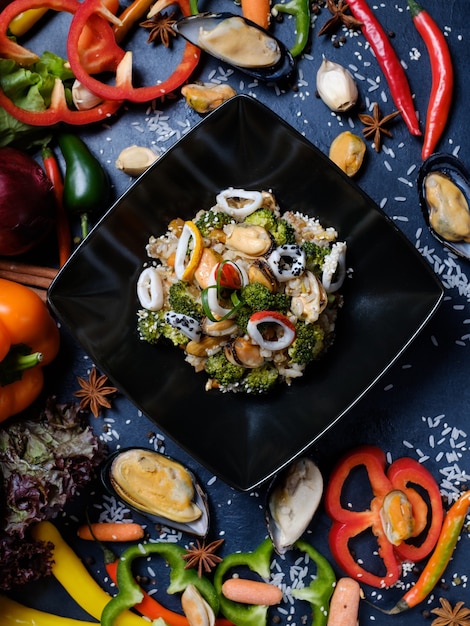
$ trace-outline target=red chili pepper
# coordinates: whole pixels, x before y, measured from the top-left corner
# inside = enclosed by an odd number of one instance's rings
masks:
[[[422,8],[415,0],[407,0],[413,21],[427,48],[431,65],[432,75],[432,83],[427,112],[425,133],[422,154],[423,161],[433,153],[446,125],[448,118],[452,101],[454,78],[453,66],[450,51],[443,33],[427,11]]]
[[[365,0],[348,0],[348,5],[352,14],[362,25],[361,29],[371,46],[387,81],[392,97],[404,120],[411,134],[417,136],[421,135],[410,87],[404,69],[383,28]]]
[[[338,464],[331,475],[325,494],[325,508],[333,523],[329,537],[330,548],[338,564],[348,575],[374,587],[389,587],[397,581],[401,574],[401,561],[406,560],[419,561],[426,557],[435,546],[442,526],[443,512],[439,487],[430,472],[414,459],[401,457],[386,470],[386,456],[380,448],[373,446],[361,446],[345,456]],[[378,551],[386,570],[385,575],[378,575],[368,570],[355,559],[351,551],[350,541],[367,530],[371,530],[377,541]],[[343,506],[345,484],[356,469],[361,467],[365,468],[373,495],[369,509],[359,511]],[[423,490],[427,495],[426,499],[422,496]]]
[[[69,108],[65,96],[64,84],[57,78],[51,97],[51,102],[48,109],[39,111],[26,110],[18,106],[0,90],[0,105],[15,118],[24,123],[35,126],[50,126],[62,122],[74,125],[88,124],[107,119],[118,110],[122,101],[111,100],[103,102],[91,109],[78,111]],[[16,43],[8,35],[8,25],[15,16],[29,9],[48,8],[57,11],[64,11],[74,14],[81,4],[76,0],[14,0],[0,14],[0,57],[12,59],[21,65],[30,65],[38,60],[38,56],[33,52]],[[96,42],[95,52],[103,52],[105,60],[96,65],[91,65],[91,71],[101,70],[105,68],[112,69],[117,66],[119,56],[114,46],[111,50],[107,47],[114,38],[111,28],[105,21],[94,18],[85,26],[92,29],[92,34]]]
[[[71,255],[72,243],[71,232],[67,214],[63,204],[63,192],[64,186],[60,169],[56,158],[52,150],[48,147],[44,147],[42,151],[42,155],[45,171],[52,184],[56,202],[56,232],[59,256],[59,266],[62,267]]]
[[[182,58],[175,70],[167,79],[160,83],[152,86],[136,87],[132,86],[132,56],[129,51],[125,56],[117,69],[115,85],[106,84],[91,76],[89,71],[84,67],[79,54],[79,41],[81,34],[89,19],[94,15],[103,20],[101,0],[86,0],[75,13],[70,26],[67,44],[67,53],[71,68],[78,80],[93,93],[107,100],[126,100],[134,102],[146,102],[158,98],[175,90],[188,79],[198,63],[201,53],[200,49],[190,43],[186,43]],[[172,4],[178,4],[183,14],[187,16],[191,14],[188,0],[160,0],[158,6],[160,11]]]
[[[465,491],[452,506],[445,517],[441,532],[434,552],[423,570],[417,581],[403,597],[399,600],[395,606],[388,614],[398,614],[418,605],[421,602],[429,595],[441,578],[451,558],[459,537],[460,533],[465,522],[467,512],[470,505],[470,491]]]

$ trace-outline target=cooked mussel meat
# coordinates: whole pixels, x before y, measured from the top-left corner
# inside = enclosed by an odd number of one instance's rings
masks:
[[[192,474],[180,463],[153,450],[138,447],[123,450],[116,453],[109,458],[102,470],[103,483],[109,491],[134,509],[155,521],[165,523],[169,526],[204,536],[208,528],[208,515],[205,495]]]
[[[458,255],[470,259],[470,210],[469,206],[470,190],[469,175],[463,163],[456,157],[450,154],[436,153],[427,159],[420,168],[418,179],[418,188],[421,206],[424,216],[432,234],[445,246]]]
[[[269,533],[276,551],[280,554],[284,554],[304,533],[318,508],[323,492],[323,479],[320,470],[312,460],[306,457],[301,457],[290,465],[273,483],[269,490],[266,511],[266,520]]]
[[[425,187],[425,196],[429,211],[429,221],[431,226],[436,232],[449,241],[463,241],[470,242],[470,213],[468,203],[462,191],[446,174],[438,172],[432,172],[426,176],[424,183]]]
[[[182,18],[176,22],[173,27],[175,31],[187,40],[213,56],[254,77],[266,81],[275,81],[286,80],[293,74],[294,66],[294,61],[288,49],[267,31],[254,23],[238,15],[225,13],[202,13]]]

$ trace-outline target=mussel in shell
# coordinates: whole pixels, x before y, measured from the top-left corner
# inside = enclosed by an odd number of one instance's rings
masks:
[[[181,18],[173,26],[174,30],[185,39],[220,60],[261,81],[268,82],[288,81],[293,75],[295,67],[293,58],[286,46],[267,31],[254,23],[238,15],[225,12],[221,13],[213,13],[207,12]]]
[[[459,159],[453,155],[440,153],[432,155],[421,166],[418,178],[418,190],[422,211],[431,233],[445,246],[456,254],[464,258],[470,258],[470,210],[469,206],[470,196],[470,180],[467,170]]]
[[[304,533],[311,521],[320,503],[323,492],[323,479],[320,470],[312,460],[306,457],[301,457],[290,465],[287,470],[275,478],[268,492],[267,502],[265,515],[268,531],[277,554],[284,554]]]
[[[174,528],[200,536],[205,536],[208,530],[209,520],[206,496],[191,472],[178,462],[151,449],[137,447],[118,451],[109,457],[102,469],[101,475],[103,483],[109,492],[155,523],[161,523]]]

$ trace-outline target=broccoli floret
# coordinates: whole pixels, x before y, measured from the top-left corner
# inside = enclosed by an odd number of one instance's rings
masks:
[[[174,346],[184,346],[189,342],[189,338],[179,330],[165,321],[165,310],[154,311],[150,311],[143,309],[138,312],[138,331],[141,339],[151,344],[156,344],[162,338],[167,339],[172,342]]]
[[[282,312],[286,312],[289,308],[291,300],[291,297],[283,293],[273,293],[265,286],[260,283],[254,282],[248,284],[241,289],[241,300],[254,311],[259,310],[274,310]]]
[[[301,244],[301,247],[305,253],[306,259],[306,269],[307,269],[317,274],[321,273],[324,263],[325,258],[331,251],[329,246],[321,246],[311,241],[306,241]]]
[[[231,216],[223,212],[210,209],[210,210],[204,212],[195,222],[195,224],[203,237],[209,237],[211,233],[214,229],[222,229],[226,225],[233,221]]]
[[[216,380],[221,386],[228,386],[239,382],[245,373],[245,368],[241,366],[233,364],[227,359],[223,351],[221,351],[208,357],[205,364],[205,370],[209,377]]]
[[[248,215],[243,222],[250,224],[260,226],[266,229],[272,236],[277,246],[295,243],[295,229],[289,222],[282,218],[276,216],[273,211],[267,208],[261,208]]]
[[[202,306],[195,298],[191,292],[189,283],[182,281],[178,281],[169,288],[169,308],[177,313],[180,313],[191,317],[199,321],[201,321],[203,317],[203,310]]]
[[[324,341],[325,335],[324,331],[319,324],[311,323],[306,323],[302,321],[298,321],[296,325],[296,337],[294,341],[288,349],[288,352],[291,362],[305,365],[318,358],[324,347]]]
[[[243,303],[236,311],[236,318],[237,324],[241,329],[245,331],[247,326],[248,321],[252,314],[257,311],[264,310],[278,311],[283,313],[287,312],[290,306],[291,297],[281,293],[271,293],[268,288],[260,283],[250,283],[243,287],[240,294],[240,298]]]
[[[277,382],[279,375],[277,368],[274,365],[267,363],[258,368],[250,369],[244,378],[242,382],[244,390],[249,393],[261,393],[269,391]]]

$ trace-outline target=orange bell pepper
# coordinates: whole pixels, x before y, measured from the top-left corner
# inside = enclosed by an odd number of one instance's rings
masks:
[[[58,353],[60,342],[59,330],[47,307],[38,295],[29,288],[12,281],[0,279],[0,422],[26,409],[39,395],[43,387],[44,379],[42,367],[52,362]]]

